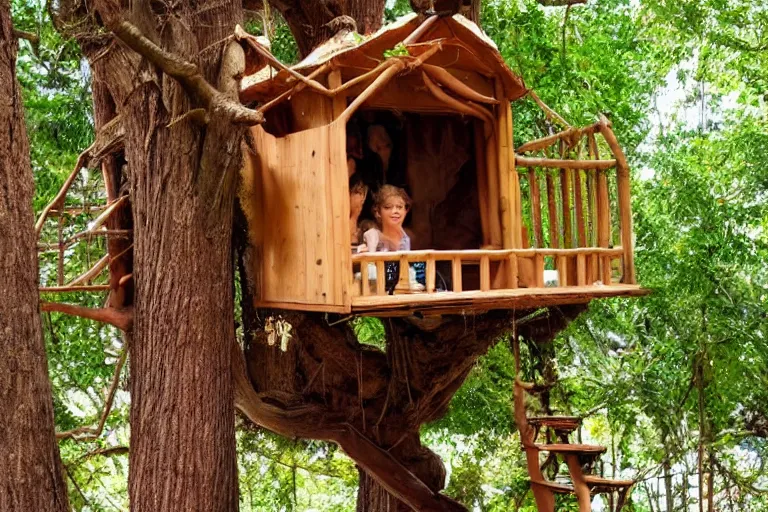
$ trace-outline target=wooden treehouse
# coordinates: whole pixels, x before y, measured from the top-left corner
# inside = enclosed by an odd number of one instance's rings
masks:
[[[594,298],[642,294],[635,281],[628,167],[607,119],[582,129],[564,126],[565,131],[513,148],[512,102],[529,94],[521,79],[507,67],[493,42],[462,16],[420,18],[413,14],[363,40],[355,34],[338,34],[291,69],[280,64],[255,42],[251,43],[252,74],[242,80],[241,101],[259,104],[267,121],[252,129],[253,149],[246,150],[242,202],[248,219],[251,242],[256,251],[255,305],[265,307],[379,316],[404,316],[414,314],[454,314],[588,302]],[[357,140],[363,148],[355,171],[378,172],[377,180],[406,189],[414,202],[404,225],[412,233],[410,250],[356,254],[350,236],[350,172],[348,163]],[[396,288],[389,290],[383,277],[395,263],[400,270]],[[423,268],[423,286],[413,286],[411,268]],[[533,95],[548,116],[555,115]]]
[[[493,42],[463,16],[422,18],[412,14],[366,38],[347,32],[339,33],[292,68],[279,63],[252,35],[235,33],[247,49],[247,74],[241,82],[240,100],[264,113],[265,123],[252,128],[245,142],[240,201],[246,218],[253,256],[245,259],[255,277],[250,289],[257,307],[373,316],[460,315],[502,309],[533,310],[541,307],[587,303],[594,298],[644,295],[635,279],[628,165],[606,117],[588,127],[572,127],[540,101],[506,65]],[[104,172],[106,204],[67,206],[64,201],[81,168],[104,157],[126,136],[115,121],[104,126],[110,144],[96,142],[82,154],[73,172],[36,223],[42,268],[56,269],[55,283],[50,276],[42,281],[41,293],[109,292],[108,308],[95,309],[60,303],[44,303],[41,308],[108,322],[126,331],[131,329],[132,259],[132,224],[129,196]],[[634,482],[593,475],[594,461],[606,448],[567,442],[580,418],[552,416],[527,417],[524,394],[535,394],[539,387],[518,377],[515,384],[515,413],[538,510],[553,512],[557,494],[575,494],[581,512],[589,512],[593,493],[610,494],[614,510],[620,510]],[[372,192],[390,186],[404,192],[399,228],[404,236],[397,247],[361,253],[363,223],[376,225],[377,215],[370,216]],[[563,130],[514,148],[512,103],[527,96],[537,103],[546,117],[560,124]],[[65,254],[85,244],[79,255],[91,268],[70,280],[65,279]],[[92,263],[91,241],[107,238],[107,254]],[[64,219],[90,220],[85,230],[72,234]],[[562,458],[570,476],[565,483],[551,476]],[[57,228],[44,226],[48,217],[58,218]],[[515,338],[515,360],[520,374],[519,344]]]

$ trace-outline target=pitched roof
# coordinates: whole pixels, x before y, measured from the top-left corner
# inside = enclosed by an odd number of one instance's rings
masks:
[[[507,97],[512,100],[522,97],[527,91],[522,79],[510,70],[504,61],[495,44],[477,25],[458,14],[451,17],[429,18],[425,19],[415,14],[409,14],[386,26],[370,36],[365,37],[352,32],[345,32],[333,37],[320,45],[291,69],[306,76],[328,62],[335,66],[359,69],[361,74],[375,67],[386,59],[384,53],[403,43],[410,55],[417,56],[431,47],[430,42],[440,42],[442,48],[426,61],[430,64],[475,71],[486,76],[500,79]],[[288,72],[267,67],[256,73],[244,77],[241,84],[241,98],[244,102],[257,101],[268,101],[297,84]],[[421,25],[423,33],[415,34],[415,40],[406,41]]]

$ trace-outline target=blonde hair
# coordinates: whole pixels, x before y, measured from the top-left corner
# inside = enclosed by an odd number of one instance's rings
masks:
[[[402,199],[405,205],[406,211],[409,211],[412,204],[412,200],[404,189],[390,185],[384,185],[375,193],[374,200],[373,212],[377,219],[380,218],[380,209],[383,207],[387,200],[394,197]]]

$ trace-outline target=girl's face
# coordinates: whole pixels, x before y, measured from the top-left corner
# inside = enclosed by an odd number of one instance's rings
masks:
[[[382,228],[400,228],[404,222],[407,212],[407,208],[404,200],[401,197],[393,196],[386,199],[383,205],[379,209],[379,213],[381,218]]]

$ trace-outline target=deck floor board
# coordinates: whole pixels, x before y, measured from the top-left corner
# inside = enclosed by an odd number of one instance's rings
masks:
[[[556,287],[548,288],[523,288],[502,290],[449,292],[424,293],[378,296],[360,296],[352,298],[352,312],[356,314],[375,316],[406,316],[418,312],[425,314],[473,314],[500,309],[526,309],[558,305],[587,303],[595,299],[614,297],[628,297],[645,295],[651,292],[637,285],[611,284],[613,285]]]

